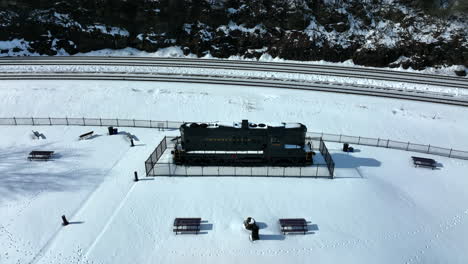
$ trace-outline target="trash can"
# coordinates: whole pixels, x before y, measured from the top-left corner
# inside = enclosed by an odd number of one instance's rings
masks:
[[[343,152],[348,152],[349,148],[349,143],[344,143],[343,146]]]

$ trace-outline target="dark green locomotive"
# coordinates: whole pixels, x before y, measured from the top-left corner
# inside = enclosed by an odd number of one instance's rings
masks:
[[[310,144],[306,144],[305,140],[307,128],[303,124],[297,123],[282,123],[275,125],[270,125],[249,123],[248,120],[242,120],[242,123],[227,124],[219,123],[206,124],[204,123],[184,123],[180,128],[181,137],[176,144],[173,152],[172,150],[174,162],[179,165],[212,166],[259,166],[263,165],[282,166],[299,166],[310,165],[313,161],[312,157],[313,153]]]

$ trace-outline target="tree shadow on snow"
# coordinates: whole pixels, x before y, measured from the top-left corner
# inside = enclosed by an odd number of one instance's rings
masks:
[[[20,196],[35,196],[42,192],[51,192],[74,191],[96,185],[103,180],[103,171],[99,169],[83,168],[79,166],[81,154],[78,150],[61,149],[51,145],[51,142],[37,146],[17,147],[10,149],[0,149],[0,200],[7,199],[13,199]],[[26,158],[32,150],[42,150],[55,151],[54,155],[50,161],[30,161]]]

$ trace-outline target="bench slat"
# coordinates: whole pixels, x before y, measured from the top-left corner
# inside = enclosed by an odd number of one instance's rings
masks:
[[[174,225],[175,225],[179,224],[178,225],[186,223],[199,223],[201,222],[201,218],[176,218],[174,221]]]
[[[195,223],[177,223],[173,225],[175,226],[198,226],[200,225],[199,221],[198,223],[193,222]]]

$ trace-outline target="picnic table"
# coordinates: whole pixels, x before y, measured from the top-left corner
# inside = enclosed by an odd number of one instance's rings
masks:
[[[429,167],[432,169],[436,168],[436,162],[434,159],[419,157],[412,156],[413,163],[415,167],[419,166],[424,167]]]
[[[46,161],[49,160],[52,156],[54,152],[55,151],[31,151],[29,154],[28,159],[31,160],[42,160]]]
[[[173,230],[176,234],[181,233],[191,233],[196,232],[194,233],[198,234],[200,230],[201,218],[175,218],[174,223],[174,228]]]
[[[281,228],[281,232],[284,234],[291,232],[297,232],[305,234],[308,232],[307,221],[303,218],[286,218],[284,219],[279,219],[279,221]]]

